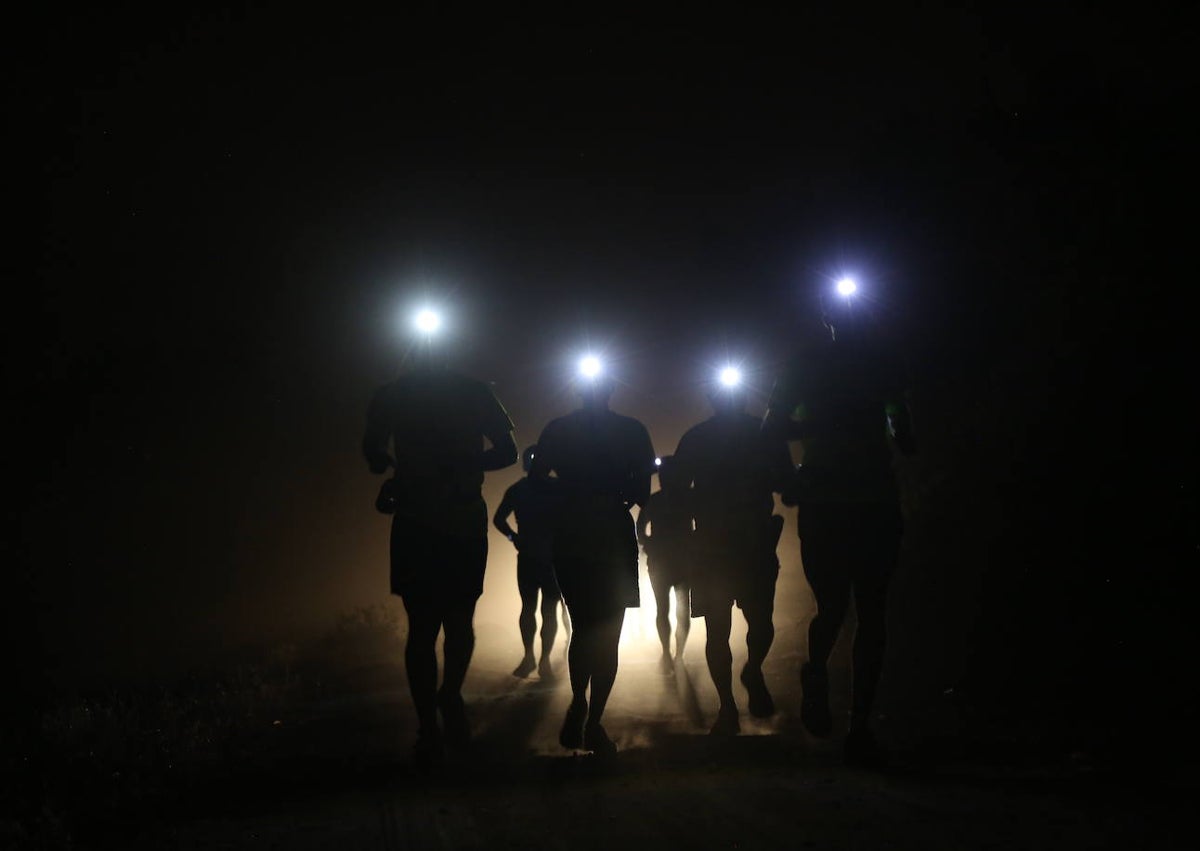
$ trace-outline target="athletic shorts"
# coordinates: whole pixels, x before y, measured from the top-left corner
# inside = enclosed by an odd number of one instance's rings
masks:
[[[535,594],[539,591],[547,598],[557,598],[561,596],[558,584],[555,575],[552,562],[547,559],[528,556],[518,553],[517,564],[517,580],[519,592],[523,597]]]
[[[691,558],[684,553],[666,555],[657,552],[648,556],[648,574],[653,582],[670,586],[689,585],[691,569]]]
[[[692,576],[692,615],[697,618],[717,609],[727,610],[735,604],[742,609],[760,609],[773,606],[775,587],[780,567],[772,540],[768,537],[748,537],[744,539],[721,535],[704,535],[697,538],[696,560]]]
[[[479,505],[483,519],[478,536],[464,536],[435,531],[400,514],[393,515],[390,546],[391,592],[406,598],[410,596],[441,599],[476,599],[482,594],[488,547],[486,533],[486,506],[481,499]]]

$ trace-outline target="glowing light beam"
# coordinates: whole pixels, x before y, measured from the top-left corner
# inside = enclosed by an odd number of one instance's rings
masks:
[[[593,355],[587,355],[580,359],[578,367],[579,372],[584,378],[593,379],[600,375],[603,370],[603,365],[599,358]]]
[[[432,309],[425,308],[418,311],[414,318],[414,324],[417,330],[427,335],[431,335],[437,332],[442,326],[442,319],[440,315]]]

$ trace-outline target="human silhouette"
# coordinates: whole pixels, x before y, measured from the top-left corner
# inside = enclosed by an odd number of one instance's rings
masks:
[[[660,669],[667,674],[673,673],[676,662],[681,662],[690,629],[690,606],[689,602],[693,521],[687,483],[681,479],[672,455],[660,459],[659,473],[660,489],[651,494],[639,513],[637,524],[638,537],[647,554],[648,572],[656,604],[656,627],[662,650]],[[672,659],[670,608],[673,590],[676,602],[675,653]]]
[[[797,506],[803,570],[816,600],[817,612],[809,627],[809,659],[802,669],[802,721],[811,733],[822,738],[831,734],[827,663],[853,593],[858,618],[853,648],[852,709],[844,750],[848,762],[872,766],[886,762],[887,755],[868,725],[884,657],[887,595],[890,579],[898,563],[902,521],[889,441],[906,455],[916,452],[907,408],[904,371],[898,358],[887,351],[865,308],[852,297],[823,299],[823,319],[829,333],[828,342],[802,354],[783,372],[774,389],[764,423],[764,433],[802,442],[803,458],[784,501]]]
[[[610,379],[602,375],[580,379],[581,408],[549,423],[539,437],[532,467],[535,482],[555,472],[559,499],[554,522],[553,545],[555,574],[572,620],[573,632],[568,654],[572,699],[560,732],[560,742],[565,748],[589,750],[606,756],[617,750],[600,722],[618,669],[618,648],[625,608],[639,606],[637,537],[630,507],[646,503],[655,458],[648,431],[638,420],[611,412],[608,405],[614,386]]]
[[[531,479],[533,458],[537,449],[536,445],[527,448],[522,454],[522,464],[527,476],[508,488],[492,519],[495,527],[511,541],[518,551],[517,578],[521,607],[518,624],[524,648],[524,656],[512,675],[525,678],[536,669],[542,679],[552,679],[554,675],[551,657],[557,634],[558,623],[557,612],[562,599],[552,565],[552,520],[555,495],[554,482],[547,480],[535,484]],[[542,630],[540,658],[536,660],[533,652],[539,591],[541,595]],[[509,516],[515,514],[518,528],[515,532],[508,523]]]
[[[763,676],[762,665],[774,640],[773,609],[779,562],[775,554],[783,519],[774,513],[774,493],[786,487],[792,467],[785,441],[762,434],[760,421],[746,412],[746,395],[741,385],[732,387],[714,386],[709,395],[715,414],[683,435],[674,456],[682,480],[690,484],[698,557],[692,585],[692,615],[706,618],[706,661],[719,697],[718,716],[710,732],[714,735],[734,735],[740,731],[739,712],[732,685],[732,657],[730,646],[733,605],[740,607],[747,623],[747,660],[739,675],[748,695],[748,708],[754,717],[770,717],[776,710]]]
[[[437,718],[440,709],[447,742],[460,743],[469,739],[470,731],[461,691],[474,647],[473,614],[482,589],[487,555],[487,507],[480,492],[485,472],[513,465],[517,457],[511,420],[487,384],[453,372],[428,357],[374,393],[368,411],[363,450],[371,472],[381,474],[392,468],[395,474],[381,489],[377,507],[392,514],[390,546],[391,592],[402,597],[409,624],[405,653],[406,673],[419,724],[415,753],[421,765],[430,765],[442,755],[443,737]],[[444,630],[444,668],[440,690],[435,644]]]

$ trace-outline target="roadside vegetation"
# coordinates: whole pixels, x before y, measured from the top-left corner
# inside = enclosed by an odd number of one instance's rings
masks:
[[[343,613],[320,637],[300,645],[292,644],[260,649],[248,660],[227,668],[198,669],[168,681],[113,685],[95,692],[49,698],[33,737],[4,734],[0,786],[0,846],[7,848],[69,848],[134,838],[149,823],[187,809],[190,800],[215,785],[256,769],[271,753],[283,724],[339,676],[339,667],[399,656],[403,630],[394,612],[381,605]]]

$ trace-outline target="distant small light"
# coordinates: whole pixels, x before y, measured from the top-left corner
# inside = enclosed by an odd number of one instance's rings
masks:
[[[857,285],[855,281],[848,276],[839,280],[836,285],[836,289],[839,295],[847,298],[854,295],[857,291]]]
[[[654,462],[656,467],[661,467],[662,461],[661,457],[656,457],[655,462]]]
[[[740,370],[732,366],[726,366],[719,372],[719,380],[722,386],[728,388],[732,388],[737,386],[741,383],[742,377]]]
[[[422,309],[415,316],[414,322],[418,330],[426,334],[433,334],[441,327],[442,321],[440,315],[434,311],[429,309]]]
[[[602,370],[602,365],[600,360],[595,356],[589,355],[582,358],[579,363],[579,371],[581,375],[589,379],[594,378],[600,374]]]

